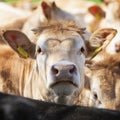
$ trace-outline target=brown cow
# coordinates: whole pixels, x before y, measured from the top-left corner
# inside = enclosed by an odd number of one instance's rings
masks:
[[[103,3],[107,3],[105,4],[107,5],[103,4],[99,7],[102,7],[98,9],[98,8],[94,6],[89,8],[89,10],[93,15],[94,13],[95,18],[93,22],[90,25],[93,30],[95,27],[95,29],[109,27],[116,29],[117,29],[118,33],[117,34],[114,38],[110,44],[106,49],[106,53],[107,52],[110,54],[115,54],[116,52],[116,44],[120,43],[120,0],[103,0]],[[104,11],[104,12],[101,11],[105,10]],[[98,10],[98,14],[97,12]]]
[[[119,59],[120,53],[117,53],[113,55],[108,54],[104,52],[102,52],[99,57],[100,57],[104,58],[98,61],[93,62],[93,63],[90,67],[89,65],[89,69],[85,70],[87,71],[87,75],[90,79],[90,87],[91,93],[89,101],[89,105],[94,107],[105,108],[109,109],[120,110],[120,57]]]
[[[120,48],[119,44],[117,44],[116,49],[116,54],[110,54],[105,50],[109,42],[110,43],[111,43],[109,40],[110,35],[108,38],[108,42],[104,43],[102,48],[104,49],[94,57],[93,55],[92,57],[91,64],[86,65],[89,66],[85,68],[85,73],[88,83],[90,86],[87,87],[87,90],[90,92],[84,93],[88,96],[87,94],[89,93],[88,107],[89,106],[97,107],[106,108],[120,110],[120,92],[119,94],[120,88],[120,80],[119,82],[120,76],[119,74],[120,70],[119,65],[120,61],[119,57],[120,53],[119,54]],[[95,48],[100,46],[102,42],[104,39],[98,40],[99,42],[94,41],[93,37],[91,40],[90,38],[90,43],[92,40],[92,44]],[[115,36],[116,32],[114,30],[113,35],[111,36]],[[93,33],[95,34],[97,33]],[[95,36],[97,35],[93,35]]]
[[[89,95],[89,99],[87,104],[90,106],[97,107],[113,109],[120,110],[120,92],[119,94],[120,88],[120,84],[119,80],[120,78],[119,73],[120,71],[119,66],[120,60],[118,56],[120,55],[119,50],[120,52],[120,48],[119,35],[120,35],[119,28],[118,31],[117,35],[113,38],[112,43],[111,41],[109,46],[108,48],[105,44],[105,47],[103,51],[102,51],[92,59],[92,65],[90,65],[90,69],[86,68],[86,74],[90,81],[88,80],[90,83],[89,89],[88,87]],[[100,46],[102,42],[100,40],[98,43],[95,41],[91,43],[94,45],[92,46],[99,47],[99,44]],[[118,28],[117,23],[113,22],[113,25],[116,25],[117,27]],[[116,39],[118,42],[115,44]],[[115,35],[113,32],[113,36]],[[91,96],[90,94],[91,91]],[[90,92],[89,90],[90,88]],[[108,38],[109,40],[109,37]],[[109,48],[109,51],[108,49]],[[113,53],[115,54],[112,54]]]
[[[26,35],[19,31],[11,30],[5,31],[3,35],[6,40],[13,49],[12,51],[9,47],[0,46],[0,50],[0,83],[1,81],[0,87],[1,91],[29,97],[36,99],[42,99],[40,100],[50,101],[67,104],[72,104],[79,99],[79,95],[81,91],[84,87],[84,74],[85,52],[85,45],[83,35],[85,31],[76,26],[75,22],[64,22],[63,22],[44,25],[39,28],[34,29],[36,36],[33,43],[28,39]],[[102,38],[106,39],[108,35],[112,34],[115,29],[105,29],[109,34],[106,36],[103,35],[98,31],[100,37],[100,33]]]

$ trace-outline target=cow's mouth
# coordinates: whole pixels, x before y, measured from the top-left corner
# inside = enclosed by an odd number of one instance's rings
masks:
[[[74,85],[72,86],[78,87],[78,85],[71,81],[58,81],[50,85],[51,89],[52,88],[55,86],[62,84],[67,84],[65,85],[69,84]]]

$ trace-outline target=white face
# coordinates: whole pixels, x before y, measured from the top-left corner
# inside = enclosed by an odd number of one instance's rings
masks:
[[[39,75],[42,75],[44,79],[44,81],[46,90],[51,92],[60,97],[61,96],[69,96],[73,94],[78,90],[80,91],[83,87],[84,81],[84,69],[85,57],[84,53],[85,47],[83,39],[81,38],[79,34],[72,32],[68,31],[70,32],[65,34],[63,33],[59,34],[55,35],[56,34],[42,34],[39,38],[37,42],[36,49],[36,61],[39,73]]]

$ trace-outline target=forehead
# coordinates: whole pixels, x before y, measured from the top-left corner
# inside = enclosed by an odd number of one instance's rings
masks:
[[[83,39],[78,33],[69,31],[67,32],[63,32],[63,33],[58,31],[58,33],[54,33],[50,32],[52,33],[47,33],[41,34],[38,38],[36,45],[37,43],[37,45],[42,47],[43,46],[50,47],[48,48],[58,46],[60,45],[66,47],[73,47],[75,46],[76,48],[82,46],[84,46],[84,42]]]

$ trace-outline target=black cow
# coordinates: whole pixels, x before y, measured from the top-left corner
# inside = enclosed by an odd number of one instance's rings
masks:
[[[34,100],[22,97],[6,94],[4,93],[0,93],[0,120],[120,120],[120,111],[116,111],[104,109],[92,108],[85,107],[79,106],[71,106],[63,105],[52,103],[45,102],[36,100]]]

